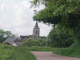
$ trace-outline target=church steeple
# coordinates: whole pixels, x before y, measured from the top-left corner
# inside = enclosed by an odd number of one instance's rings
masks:
[[[38,40],[40,37],[40,29],[38,25],[38,23],[37,21],[33,29],[33,39]]]
[[[34,28],[40,28],[38,26],[38,22],[37,21]]]

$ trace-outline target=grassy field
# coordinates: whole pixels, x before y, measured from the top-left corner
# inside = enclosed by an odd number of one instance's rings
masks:
[[[36,58],[33,54],[28,51],[27,50],[25,47],[18,46],[16,47],[10,46],[6,45],[8,46],[2,45],[0,45],[0,60],[36,60]]]

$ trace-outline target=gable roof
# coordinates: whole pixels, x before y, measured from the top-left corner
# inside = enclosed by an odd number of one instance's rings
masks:
[[[12,44],[18,39],[16,38],[8,38],[3,42],[7,42],[11,44]]]
[[[18,45],[19,45],[25,40],[23,39],[18,39],[15,43]]]

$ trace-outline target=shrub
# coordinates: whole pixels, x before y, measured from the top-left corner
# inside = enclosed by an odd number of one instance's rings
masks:
[[[42,39],[40,39],[36,41],[38,41],[42,44],[40,45],[43,46],[45,45],[45,41],[42,40]]]
[[[30,38],[25,41],[21,43],[23,44],[20,45],[29,47],[36,46],[41,46],[41,43],[40,42]]]

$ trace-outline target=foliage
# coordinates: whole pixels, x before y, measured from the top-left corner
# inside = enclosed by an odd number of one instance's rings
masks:
[[[73,43],[70,47],[66,48],[57,48],[53,50],[53,54],[56,54],[65,56],[76,57],[80,58],[80,50],[79,52],[80,48],[80,45],[74,43],[74,45]]]
[[[66,30],[66,31],[59,27],[60,28],[57,27],[55,28],[53,28],[50,32],[48,36],[49,39],[47,43],[48,43],[48,46],[55,47],[68,47],[74,43],[74,40],[73,35],[69,33],[70,32]]]
[[[36,60],[35,56],[32,56],[34,55],[26,50],[29,50],[25,47],[19,46],[16,47],[8,45],[1,45],[0,43],[0,60]]]
[[[80,18],[78,18],[79,16],[78,14],[79,14],[80,11],[80,9],[79,9],[80,7],[79,6],[80,6],[80,1],[78,0],[75,1],[75,0],[65,0],[65,1],[64,0],[58,0],[56,1],[56,0],[51,0],[47,2],[46,4],[44,4],[46,8],[38,12],[39,13],[34,16],[34,20],[43,21],[43,22],[48,22],[49,23],[49,22],[53,24],[56,24],[62,22],[62,21],[65,22],[65,23],[68,22],[68,24],[66,24],[66,25],[71,25],[76,23],[76,21],[78,22],[77,20],[79,20]],[[39,0],[33,0],[34,3],[33,4],[36,5],[38,3],[43,1],[46,2],[47,0],[42,0],[42,1]],[[35,18],[38,18],[38,19],[35,19]],[[73,3],[75,3],[73,4]],[[46,20],[46,19],[48,19]],[[63,20],[63,19],[65,19]],[[78,19],[76,20],[76,19]],[[72,20],[70,21],[70,20]],[[73,18],[74,17],[74,18]],[[73,21],[73,22],[72,22]],[[72,23],[71,22],[72,22]],[[75,23],[74,23],[75,22]],[[71,23],[71,24],[70,23]],[[65,24],[64,24],[65,25]],[[68,26],[69,27],[69,26]],[[71,26],[70,26],[71,27]]]
[[[5,31],[4,33],[7,38],[8,38],[12,37],[10,38],[18,37],[10,32],[12,31]]]
[[[0,60],[8,60],[8,59],[12,53],[12,51],[7,49],[4,49],[4,46],[0,44]]]
[[[44,4],[45,6],[45,8],[44,9],[39,11],[38,13],[33,16],[33,19],[37,21],[41,21],[45,23],[47,23],[56,24],[54,25],[58,24],[63,28],[69,30],[71,32],[73,32],[74,36],[76,41],[74,42],[78,42],[76,43],[80,42],[80,36],[79,38],[80,34],[80,16],[79,18],[80,14],[80,0],[33,0],[31,3],[36,6],[40,4]]]
[[[1,43],[5,40],[7,39],[1,35],[0,36],[0,43]]]
[[[10,31],[5,31],[1,29],[0,30],[0,43],[1,43],[5,40],[10,37],[15,37],[17,35],[13,35]]]
[[[48,47],[43,47],[37,46],[34,46],[30,47],[25,47],[30,51],[53,51],[54,48]]]
[[[42,44],[40,45],[43,46],[45,45],[45,41],[42,40],[42,39],[40,39],[36,41],[38,41]]]
[[[29,47],[36,46],[41,46],[40,42],[37,41],[33,39],[30,38],[25,41],[21,43],[23,44],[20,45]]]
[[[1,28],[0,30],[0,43],[1,43],[7,38],[5,37],[4,36],[4,32]]]

